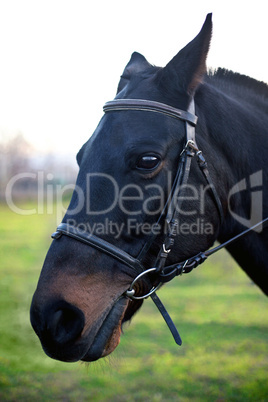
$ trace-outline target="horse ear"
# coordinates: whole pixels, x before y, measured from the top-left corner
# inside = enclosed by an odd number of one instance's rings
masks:
[[[131,75],[136,74],[142,71],[151,66],[143,55],[135,51],[132,55],[130,60],[126,66],[120,80],[118,87],[117,93],[121,91],[127,83],[129,80]]]
[[[159,72],[160,76],[160,86],[169,92],[174,90],[180,93],[192,96],[201,82],[203,77],[206,72],[206,60],[209,49],[212,33],[212,14],[208,14],[201,30],[197,36],[187,45]]]
[[[135,53],[132,53],[131,58],[129,62],[125,68],[123,75],[129,75],[134,74],[140,72],[145,69],[151,66],[143,55],[137,52],[133,52]]]

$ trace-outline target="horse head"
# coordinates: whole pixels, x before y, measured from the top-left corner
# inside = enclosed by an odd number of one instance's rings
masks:
[[[75,189],[63,222],[88,235],[92,235],[113,246],[135,259],[140,253],[152,232],[152,227],[156,232],[143,260],[143,267],[148,268],[153,267],[164,237],[164,226],[160,217],[175,180],[179,158],[185,144],[185,121],[152,111],[143,112],[134,108],[105,113],[94,133],[77,154],[77,161],[80,168]],[[64,361],[92,361],[111,353],[119,343],[122,324],[130,319],[141,306],[143,300],[131,300],[124,295],[137,274],[131,265],[109,254],[96,247],[91,247],[73,237],[62,236],[52,242],[45,260],[31,307],[31,321],[46,353],[53,358]],[[133,53],[119,82],[116,100],[137,99],[153,101],[186,111],[206,72],[206,60],[212,33],[211,15],[208,15],[200,33],[163,68],[152,66],[140,53]],[[174,237],[174,251],[166,260],[170,264],[177,260],[182,261],[202,250],[208,249],[217,237],[219,225],[219,214],[211,197],[200,197],[197,190],[204,181],[195,161],[192,166],[189,182],[180,211],[180,219],[185,228]],[[193,237],[188,230],[202,215],[202,225],[212,229]],[[140,280],[135,285],[136,294],[143,294],[151,289],[147,280]]]

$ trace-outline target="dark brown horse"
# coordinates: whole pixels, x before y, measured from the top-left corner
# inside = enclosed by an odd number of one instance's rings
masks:
[[[163,68],[150,65],[142,55],[134,52],[121,77],[115,101],[106,104],[105,113],[95,132],[78,153],[77,160],[80,167],[76,187],[68,210],[54,237],[45,261],[31,307],[31,321],[46,353],[53,358],[65,361],[91,361],[110,354],[119,343],[122,323],[130,319],[141,306],[144,295],[175,275],[189,271],[208,256],[207,251],[216,240],[223,243],[268,216],[267,190],[268,118],[268,90],[266,85],[246,77],[221,69],[212,74],[206,73],[206,59],[210,44],[212,28],[211,15],[208,15],[200,33]],[[236,242],[227,245],[228,250],[250,277],[264,292],[268,294],[268,231],[260,225]],[[133,283],[138,274],[143,275]]]

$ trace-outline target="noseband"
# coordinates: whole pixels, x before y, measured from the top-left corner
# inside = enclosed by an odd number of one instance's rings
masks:
[[[182,342],[179,334],[174,324],[162,303],[155,292],[162,284],[170,281],[176,276],[190,272],[195,268],[202,263],[212,254],[243,236],[260,225],[267,222],[268,218],[226,242],[212,249],[201,252],[185,261],[166,266],[166,260],[172,250],[179,223],[179,213],[181,204],[183,200],[183,193],[189,177],[191,162],[194,157],[197,157],[198,165],[208,185],[219,215],[219,223],[223,223],[223,212],[221,202],[216,190],[211,179],[205,159],[201,151],[197,147],[195,139],[195,128],[197,121],[194,108],[194,100],[192,100],[187,111],[185,111],[157,102],[147,100],[133,99],[118,99],[106,103],[103,108],[105,113],[131,110],[160,113],[170,117],[184,121],[186,128],[186,132],[185,145],[179,157],[178,167],[170,194],[157,222],[156,225],[165,217],[166,224],[168,228],[167,233],[157,256],[154,266],[148,269],[145,268],[143,261],[149,251],[157,236],[153,230],[147,241],[136,258],[110,243],[92,234],[80,230],[74,226],[62,222],[57,228],[56,232],[52,234],[52,239],[59,239],[63,234],[90,246],[102,252],[133,269],[138,274],[124,294],[125,297],[135,300],[145,299],[150,296],[158,308],[170,329],[173,336],[177,344],[181,345]],[[136,283],[150,274],[153,274],[154,280],[154,285],[148,293],[141,295],[136,295]]]

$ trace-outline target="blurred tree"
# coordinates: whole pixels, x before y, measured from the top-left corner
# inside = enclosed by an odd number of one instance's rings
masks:
[[[57,155],[51,152],[47,153],[36,152],[33,146],[26,140],[21,132],[17,132],[15,135],[11,136],[1,132],[0,145],[0,199],[6,199],[5,194],[8,183],[18,175],[21,174],[12,187],[12,196],[17,197],[36,197],[41,185],[44,192],[47,184],[55,186],[54,192],[60,191],[59,185],[63,186],[67,184],[74,184],[77,173],[77,168],[75,164],[75,155]]]
[[[31,172],[30,163],[30,158],[33,151],[33,147],[26,140],[21,132],[19,132],[14,136],[7,140],[0,142],[0,197],[3,198],[6,186],[9,180],[13,177],[19,173],[24,172]]]

